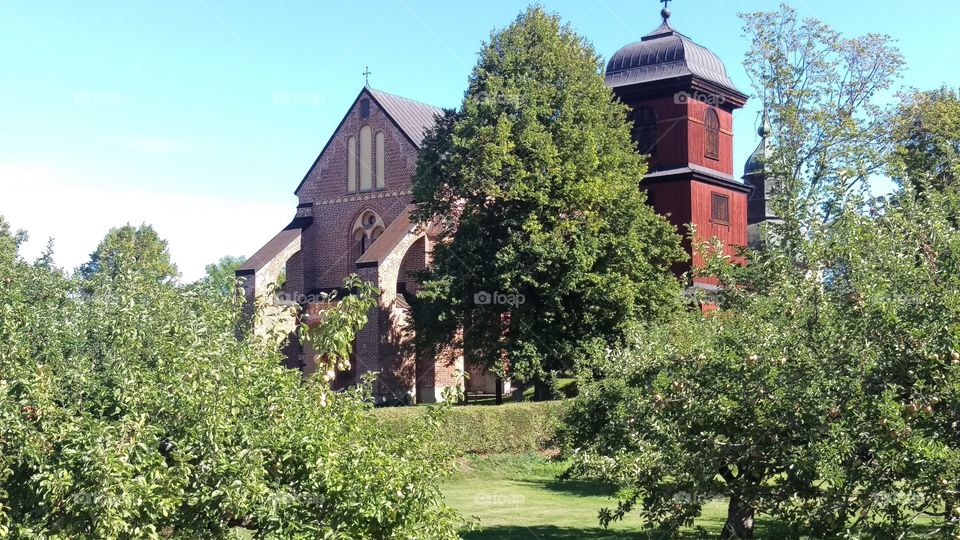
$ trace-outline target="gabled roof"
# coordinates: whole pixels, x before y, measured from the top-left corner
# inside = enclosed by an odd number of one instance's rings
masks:
[[[387,114],[419,149],[427,130],[434,126],[438,115],[443,115],[443,109],[434,106],[367,87],[369,93]]]
[[[417,101],[395,95],[365,86],[359,93],[317,157],[293,193],[297,195],[317,165],[321,157],[328,148],[353,109],[361,98],[366,94],[384,111],[388,118],[396,124],[401,131],[415,147],[419,149],[425,136],[426,131],[434,125],[438,116],[443,114],[443,109]]]

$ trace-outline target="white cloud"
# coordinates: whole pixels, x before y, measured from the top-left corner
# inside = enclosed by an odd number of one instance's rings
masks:
[[[203,277],[205,266],[225,255],[251,255],[285,225],[294,216],[292,205],[258,203],[227,198],[193,196],[173,193],[91,188],[92,183],[64,172],[36,165],[0,162],[0,212],[14,229],[26,229],[31,239],[20,251],[26,258],[36,258],[43,250],[49,237],[54,237],[55,262],[70,271],[84,262],[110,228],[127,224],[150,223],[168,243],[173,261],[178,265],[184,283]]]

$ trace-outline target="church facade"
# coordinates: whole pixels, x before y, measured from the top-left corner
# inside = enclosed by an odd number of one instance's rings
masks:
[[[379,372],[373,392],[378,401],[439,401],[444,389],[459,383],[455,373],[472,368],[455,349],[437,358],[420,358],[412,348],[409,299],[417,293],[416,272],[428,267],[435,237],[429,228],[415,225],[410,218],[413,203],[411,184],[422,139],[441,109],[364,86],[297,187],[298,204],[293,221],[239,268],[237,276],[243,278],[248,304],[271,292],[269,285],[285,274],[282,295],[303,305],[307,314],[322,308],[322,294],[338,291],[347,276],[354,273],[380,290],[377,306],[368,313],[368,323],[357,336],[350,371],[336,375],[334,388],[355,384],[365,372]],[[687,223],[694,223],[698,238],[720,237],[730,254],[747,243],[747,209],[752,187],[733,178],[733,111],[743,106],[747,98],[729,79],[720,58],[675,30],[669,22],[669,10],[663,9],[661,25],[639,41],[623,47],[612,56],[605,71],[605,82],[631,110],[632,132],[640,152],[649,155],[649,172],[637,188],[647,190],[649,202],[685,235]],[[317,370],[314,354],[291,335],[284,348],[290,366],[309,374]],[[494,377],[473,371],[466,390],[493,392]],[[673,269],[680,274],[701,262],[689,241],[684,241],[692,261]],[[692,286],[710,290],[714,285],[710,279],[697,278]]]

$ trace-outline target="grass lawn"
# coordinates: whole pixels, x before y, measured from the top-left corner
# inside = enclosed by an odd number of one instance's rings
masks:
[[[462,472],[444,485],[445,501],[466,516],[479,518],[480,530],[463,532],[466,540],[547,540],[661,538],[658,534],[646,532],[636,515],[605,529],[598,523],[598,511],[604,507],[615,507],[617,501],[610,497],[614,492],[607,486],[589,481],[557,481],[556,477],[564,468],[563,464],[550,461],[539,454],[475,456],[463,461]],[[717,538],[725,519],[725,504],[720,501],[708,503],[696,529],[685,531],[684,538]],[[779,535],[764,536],[772,524],[759,520],[756,532],[759,538],[775,538]]]

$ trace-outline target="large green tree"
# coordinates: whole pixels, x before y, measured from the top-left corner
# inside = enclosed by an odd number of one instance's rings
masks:
[[[774,200],[774,212],[787,218],[776,233],[783,243],[800,242],[805,231],[820,222],[828,221],[846,204],[862,199],[869,189],[868,180],[883,170],[890,147],[890,128],[893,124],[893,111],[881,104],[882,95],[896,82],[903,70],[903,57],[889,36],[873,34],[848,38],[818,19],[800,19],[792,7],[783,3],[777,11],[740,14],[744,24],[744,34],[752,43],[743,63],[773,127],[771,150],[766,166],[777,182]]]
[[[602,61],[589,43],[540,7],[531,7],[507,27],[494,33],[481,50],[460,109],[446,112],[426,138],[414,182],[418,219],[441,230],[431,270],[425,275],[415,311],[421,345],[434,346],[455,342],[460,329],[468,358],[485,363],[520,382],[541,379],[548,370],[565,370],[617,343],[638,322],[653,320],[678,307],[680,286],[669,266],[684,257],[676,230],[650,208],[638,186],[647,168],[630,137],[626,107],[615,99],[601,77]]]
[[[129,224],[111,229],[90,256],[90,260],[78,268],[78,275],[86,280],[97,276],[112,279],[124,273],[133,272],[159,282],[172,282],[178,275],[177,267],[171,260],[167,242],[159,236],[152,226],[146,224],[136,227]]]

